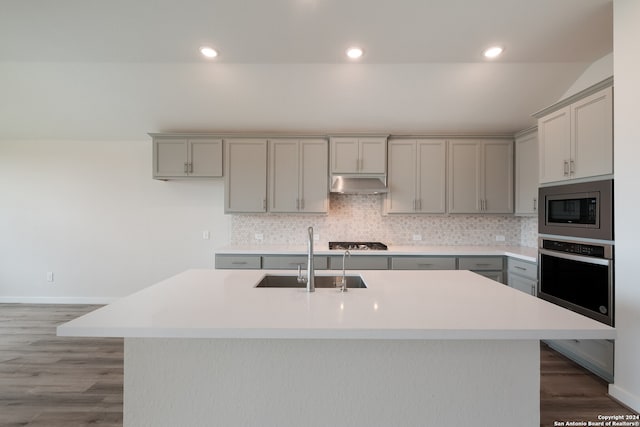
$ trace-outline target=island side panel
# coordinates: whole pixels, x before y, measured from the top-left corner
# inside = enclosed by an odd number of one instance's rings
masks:
[[[420,341],[390,340],[302,340],[126,338],[125,343],[125,383],[124,426],[210,426],[214,425],[289,426],[487,425],[539,426],[539,341],[458,341],[442,340]]]

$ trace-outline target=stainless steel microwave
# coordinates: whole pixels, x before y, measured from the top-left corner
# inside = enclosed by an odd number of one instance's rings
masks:
[[[539,215],[538,230],[540,234],[545,234],[605,240],[613,240],[613,180],[604,180],[599,181],[543,187],[539,188]]]

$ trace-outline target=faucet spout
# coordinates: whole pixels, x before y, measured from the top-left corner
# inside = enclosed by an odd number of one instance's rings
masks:
[[[346,275],[346,266],[345,268],[346,262],[346,258],[347,256],[351,256],[350,250],[346,250],[343,255],[343,261],[342,259],[343,265],[343,270],[342,275],[341,286],[339,289],[340,292],[347,292]]]
[[[314,236],[313,227],[308,227],[308,245],[307,280],[307,292],[315,292],[315,282],[314,261],[313,238]]]

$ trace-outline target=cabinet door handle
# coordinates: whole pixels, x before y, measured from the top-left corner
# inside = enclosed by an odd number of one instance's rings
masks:
[[[537,211],[537,198],[533,198],[533,210],[534,212]]]
[[[418,210],[421,211],[422,209],[422,201],[421,199],[417,199],[418,206]]]
[[[569,176],[569,162],[566,160],[564,160],[563,172],[563,176]]]
[[[531,285],[531,295],[535,296],[535,286],[533,285]]]
[[[304,199],[300,199],[300,209],[304,210],[305,208],[305,201]]]
[[[570,160],[569,164],[570,164],[569,172],[571,176],[572,175],[575,174],[575,162],[574,160]]]
[[[296,199],[296,210],[299,210],[300,208],[300,203],[299,199]]]
[[[188,164],[186,161],[184,164],[184,173],[188,173]]]
[[[193,173],[193,163],[190,162],[189,165],[189,172],[192,173]]]
[[[266,211],[267,206],[266,199],[263,199],[263,209],[265,209]]]

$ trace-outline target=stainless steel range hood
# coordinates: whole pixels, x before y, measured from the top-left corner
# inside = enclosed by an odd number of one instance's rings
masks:
[[[386,176],[374,175],[365,176],[353,175],[332,175],[331,193],[350,194],[380,194],[387,193],[388,189],[386,186]]]

